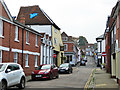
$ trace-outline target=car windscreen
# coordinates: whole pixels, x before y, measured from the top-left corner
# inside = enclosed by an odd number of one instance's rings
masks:
[[[6,64],[0,64],[0,72],[4,71],[4,70],[6,66]]]
[[[42,65],[44,66],[39,66],[36,70],[46,69],[50,69],[51,67],[51,65]]]
[[[61,64],[60,67],[68,67],[70,65],[68,64]]]

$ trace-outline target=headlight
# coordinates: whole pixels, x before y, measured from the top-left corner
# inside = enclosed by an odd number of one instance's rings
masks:
[[[49,73],[50,69],[48,70],[44,73],[45,74]]]
[[[65,69],[68,70],[68,68]]]
[[[34,72],[31,73],[34,74]]]

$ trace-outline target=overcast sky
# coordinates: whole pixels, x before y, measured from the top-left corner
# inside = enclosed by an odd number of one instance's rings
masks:
[[[94,43],[96,42],[95,38],[103,34],[105,30],[107,17],[109,16],[113,7],[114,7],[118,0],[4,0],[9,10],[12,15],[13,16],[17,16],[18,12],[19,12],[20,6],[26,6],[39,5],[40,8],[44,10],[57,25],[61,28],[61,32],[65,32],[70,36],[78,37],[81,36],[85,36],[89,43]]]

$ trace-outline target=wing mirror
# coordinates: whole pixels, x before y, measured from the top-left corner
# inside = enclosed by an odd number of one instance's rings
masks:
[[[11,69],[7,69],[6,72],[6,73],[11,72]]]

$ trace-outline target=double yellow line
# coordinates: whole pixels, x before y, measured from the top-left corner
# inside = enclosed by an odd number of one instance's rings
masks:
[[[87,90],[90,83],[91,79],[93,75],[93,73],[95,69],[92,69],[92,71],[89,77],[87,82],[86,83],[84,87],[84,90]]]

